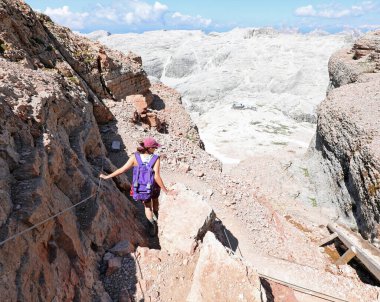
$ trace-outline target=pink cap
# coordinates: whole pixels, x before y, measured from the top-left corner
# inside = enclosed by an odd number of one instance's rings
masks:
[[[154,138],[150,137],[143,139],[143,141],[144,147],[147,148],[157,148],[161,146]]]

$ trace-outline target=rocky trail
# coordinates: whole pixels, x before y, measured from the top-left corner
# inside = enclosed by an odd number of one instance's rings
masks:
[[[141,58],[133,53],[126,55],[77,35],[51,21],[49,17],[36,13],[21,0],[0,0],[0,243],[0,291],[2,300],[11,302],[48,301],[58,302],[85,301],[103,302],[120,301],[239,301],[282,302],[333,301],[366,302],[379,301],[379,284],[364,278],[369,274],[356,268],[354,261],[348,265],[335,266],[334,261],[343,253],[337,241],[321,249],[318,243],[329,235],[325,224],[343,215],[350,224],[356,219],[357,230],[374,244],[378,238],[377,203],[379,199],[378,170],[378,111],[374,110],[378,97],[378,34],[369,35],[355,44],[352,49],[336,55],[330,60],[331,90],[319,109],[317,133],[305,158],[286,151],[282,157],[256,156],[230,168],[206,152],[197,128],[182,104],[182,97],[177,91],[160,83],[151,84],[142,66]],[[103,181],[99,179],[99,172],[110,173],[122,165],[136,149],[137,141],[152,135],[162,144],[160,152],[163,180],[175,189],[177,196],[161,195],[157,237],[149,237],[143,207],[129,197],[131,173]],[[366,106],[358,106],[356,90],[362,98],[364,88]]]
[[[228,169],[227,173],[207,168],[207,163],[213,163],[212,158],[206,153],[198,151],[195,155],[197,160],[191,161],[194,156],[193,150],[189,152],[187,147],[166,140],[165,135],[155,134],[163,143],[163,178],[171,184],[181,184],[183,190],[187,190],[207,201],[217,216],[213,230],[224,246],[233,250],[237,257],[241,257],[261,275],[281,283],[272,282],[270,287],[286,293],[290,298],[278,301],[327,301],[360,301],[364,295],[375,302],[379,290],[362,283],[354,269],[348,265],[339,269],[335,267],[332,255],[336,247],[319,248],[318,243],[329,234],[326,226],[329,221],[328,215],[323,215],[321,208],[300,201],[290,194],[287,199],[284,195],[293,191],[285,188],[291,181],[293,190],[305,188],[303,184],[308,178],[300,167],[305,162],[295,162],[290,171],[277,163],[272,162],[273,172],[259,168],[257,163],[264,165],[269,163],[261,159],[252,164],[242,163],[241,167]],[[172,208],[160,209],[165,213],[172,213],[174,219],[178,219],[180,224],[186,226],[191,225],[200,212],[192,207],[188,209],[179,195],[177,205],[175,199],[172,203]],[[173,232],[175,238],[171,240],[181,247],[181,227],[177,225],[168,229],[159,219],[159,227],[163,225],[163,235]],[[127,118],[120,118],[116,128],[125,133],[131,133],[130,127],[140,127],[130,123]],[[179,274],[182,266],[176,267],[175,264],[167,271],[160,273],[163,280],[171,280],[174,271]],[[126,153],[134,152],[135,144],[126,145]],[[111,109],[117,117],[120,111],[118,103]],[[156,284],[153,290],[166,291]],[[120,135],[120,139],[127,141],[127,136]],[[263,180],[264,174],[271,175],[267,180]],[[163,98],[167,105],[172,100]],[[294,177],[300,177],[299,181],[295,184]],[[190,282],[183,276],[183,283]],[[117,152],[112,155],[118,161]],[[192,266],[198,261],[192,258]],[[162,250],[169,247],[161,244]],[[279,185],[272,186],[277,180]],[[158,272],[148,271],[153,275]],[[258,175],[254,171],[261,171]],[[330,255],[325,252],[331,250]],[[282,174],[277,170],[282,169]],[[258,177],[262,182],[257,182]],[[178,289],[183,292],[184,288]],[[284,282],[285,286],[280,281]]]

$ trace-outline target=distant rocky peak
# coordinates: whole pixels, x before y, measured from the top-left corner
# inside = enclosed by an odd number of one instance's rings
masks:
[[[99,30],[86,34],[80,34],[90,39],[95,41],[105,37],[107,37],[111,35],[111,33],[107,31],[103,30]]]

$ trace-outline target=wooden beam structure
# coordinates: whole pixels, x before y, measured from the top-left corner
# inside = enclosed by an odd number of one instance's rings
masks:
[[[355,257],[357,252],[355,247],[353,246],[352,246],[334,263],[338,266],[347,264],[351,259]]]
[[[380,281],[380,251],[374,247],[369,243],[358,235],[347,228],[343,226],[339,225],[335,223],[329,223],[327,227],[332,233],[337,233],[339,238],[342,242],[349,250],[349,252],[344,254],[337,262],[338,265],[344,264],[342,263],[347,260],[347,262],[356,256],[363,264],[368,270],[375,277]]]
[[[334,233],[330,234],[331,235],[321,241],[319,244],[319,246],[321,246],[325,245],[330,242],[334,240],[334,239],[338,237],[338,235],[335,231]]]

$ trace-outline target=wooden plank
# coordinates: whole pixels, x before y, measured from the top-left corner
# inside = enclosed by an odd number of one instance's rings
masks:
[[[361,238],[356,234],[344,227],[340,226],[335,223],[329,223],[327,227],[333,232],[336,232],[344,245],[348,248],[355,247],[356,251],[356,256],[371,273],[380,281],[380,251],[375,248],[370,246],[365,240]]]
[[[300,286],[281,280],[278,279],[258,272],[258,274],[260,277],[282,285],[291,288],[296,291],[310,296],[319,298],[325,301],[338,302],[348,302],[347,300],[332,296],[328,294],[319,292]]]
[[[350,260],[356,256],[356,252],[357,252],[355,247],[353,246],[351,246],[336,262],[335,264],[338,266],[347,264]]]
[[[322,246],[332,241],[339,236],[338,235],[335,231],[334,233],[330,234],[331,235],[321,241],[319,245],[320,246]]]

